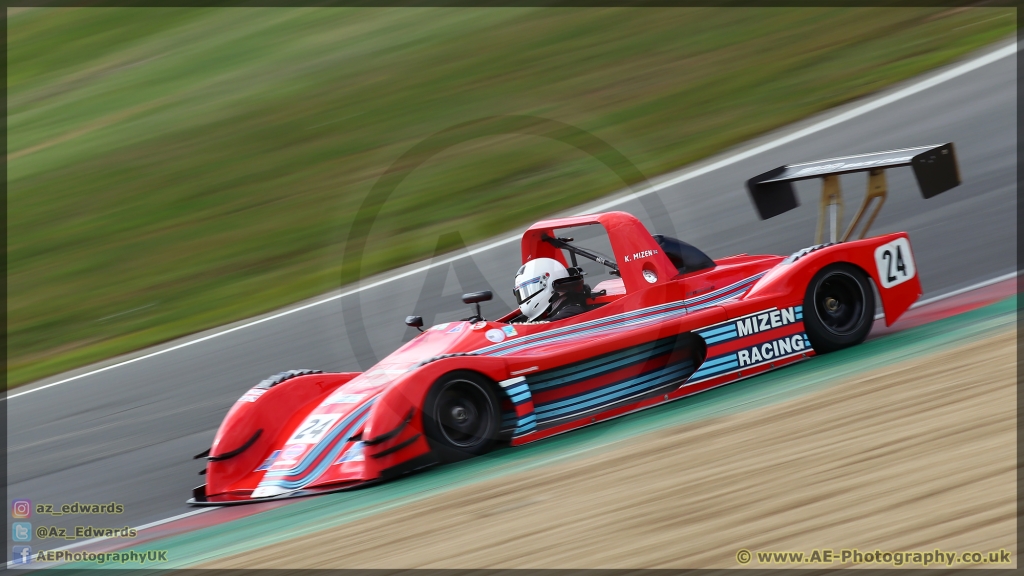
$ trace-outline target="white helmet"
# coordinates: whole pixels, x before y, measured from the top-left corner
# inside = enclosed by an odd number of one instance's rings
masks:
[[[552,284],[555,280],[568,277],[569,273],[563,265],[554,259],[546,258],[538,258],[528,262],[520,268],[515,277],[514,292],[520,311],[531,321],[535,320],[546,312],[555,296]]]

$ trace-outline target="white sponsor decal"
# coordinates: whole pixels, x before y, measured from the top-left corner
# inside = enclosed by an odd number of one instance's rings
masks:
[[[363,450],[363,442],[355,442],[342,456],[335,464],[340,464],[351,461],[356,462],[365,461]]]
[[[647,250],[649,251],[644,251],[625,256],[624,261],[629,262],[650,257],[659,253],[659,250]]]
[[[281,450],[275,450],[254,472],[264,471],[269,469],[281,453]]]
[[[337,414],[316,414],[307,418],[294,434],[285,444],[314,444],[320,440],[331,427],[341,416]]]
[[[831,245],[831,243],[826,243],[824,244],[820,244],[804,248],[792,254],[783,261],[782,264],[790,264],[808,254],[817,250]]]
[[[837,163],[835,164],[831,164],[811,167],[805,168],[796,173],[794,176],[800,176],[808,174],[812,174],[831,171],[840,168],[845,164],[841,163]]]
[[[296,465],[298,461],[306,452],[310,445],[301,443],[287,445],[284,451],[274,452],[280,455],[272,460],[264,463],[269,465],[269,471],[290,470]]]
[[[253,388],[246,392],[243,396],[239,398],[238,402],[254,402],[268,390],[265,389],[257,388]]]
[[[871,166],[911,161],[912,156],[905,156],[903,157],[893,157],[877,160],[870,160],[850,163],[840,162],[818,166],[812,166],[798,171],[794,176],[803,176],[811,174],[816,174],[841,170],[846,170]]]
[[[451,324],[449,323],[444,323],[433,326],[429,329],[438,331],[445,330]]]
[[[903,157],[898,157],[879,160],[877,164],[893,163],[910,161],[914,157],[910,156]]]
[[[538,370],[539,366],[534,366],[523,369],[511,372],[509,373],[514,376],[520,374],[526,373]]]
[[[373,391],[385,385],[393,380],[398,376],[408,371],[406,370],[374,370],[374,371],[362,374],[345,385],[345,390],[350,393],[354,392],[369,391]]]
[[[906,238],[899,238],[876,248],[874,256],[880,281],[883,288],[887,289],[900,284],[913,278],[916,273],[915,265],[909,242]]]
[[[365,398],[366,394],[337,393],[328,398],[327,404],[354,404],[359,402]]]
[[[737,351],[737,356],[738,362],[740,367],[755,364],[776,358],[803,351],[806,347],[803,334],[799,334],[775,340]]]
[[[736,322],[737,331],[739,338],[752,334],[773,329],[796,322],[796,315],[794,306],[780,310],[774,310],[745,318]]]
[[[253,491],[251,497],[256,498],[268,497],[280,495],[291,491],[279,486],[260,486]]]
[[[292,444],[287,447],[282,453],[282,459],[287,460],[295,460],[305,452],[306,448],[306,444]]]
[[[485,337],[490,341],[496,343],[502,342],[505,338],[505,334],[502,330],[498,329],[492,329],[485,332]]]

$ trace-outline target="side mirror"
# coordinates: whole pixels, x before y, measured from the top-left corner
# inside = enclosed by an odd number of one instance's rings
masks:
[[[492,300],[493,296],[491,291],[482,291],[478,292],[464,294],[462,298],[464,303],[469,304],[477,304],[481,302]]]
[[[491,291],[482,291],[478,292],[464,294],[462,298],[465,304],[476,304],[476,315],[466,320],[475,322],[484,320],[479,303],[482,302],[491,300],[493,296]]]
[[[423,332],[422,328],[423,324],[423,320],[421,316],[406,316],[405,323],[407,326],[417,328],[421,332]]]

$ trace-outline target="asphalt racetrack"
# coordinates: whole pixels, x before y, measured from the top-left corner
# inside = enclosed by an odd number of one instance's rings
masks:
[[[519,243],[509,242],[475,255],[363,291],[356,297],[348,296],[130,364],[46,388],[32,389],[68,378],[69,373],[18,389],[8,399],[8,499],[26,498],[35,503],[121,503],[126,511],[110,524],[136,526],[190,511],[185,503],[193,486],[200,484],[202,463],[191,457],[209,447],[220,420],[239,395],[267,375],[294,368],[316,368],[331,371],[360,371],[398,346],[410,333],[402,318],[425,306],[437,312],[427,323],[448,321],[467,315],[460,293],[491,288],[497,299],[483,308],[489,318],[512,308],[511,283],[519,262]],[[613,208],[637,214],[652,231],[681,237],[716,258],[740,252],[788,254],[813,243],[818,191],[816,182],[799,184],[801,208],[767,222],[758,221],[744,186],[745,179],[780,165],[829,157],[954,141],[964,185],[927,201],[921,198],[908,168],[889,172],[890,196],[872,231],[879,233],[905,230],[910,233],[926,298],[1016,271],[1016,55],[1010,55],[870,112],[751,157]],[[856,102],[755,141],[743,149],[765,143],[863,104]],[[863,193],[865,178],[861,175],[843,178],[848,220]],[[357,312],[371,347],[367,349],[351,337],[355,328],[344,319],[343,309]],[[45,523],[71,527],[76,519],[55,517]],[[916,79],[883,92],[890,95],[921,80]],[[666,212],[650,214],[644,210],[660,203]],[[704,166],[736,153],[735,149],[705,162]],[[596,282],[601,279],[596,269],[588,268]]]

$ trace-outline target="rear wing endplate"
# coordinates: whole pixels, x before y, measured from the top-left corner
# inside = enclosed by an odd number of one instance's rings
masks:
[[[907,166],[912,167],[923,197],[927,199],[959,185],[961,181],[952,142],[940,145],[924,146],[835,158],[779,167],[749,179],[747,186],[760,217],[765,220],[797,207],[798,201],[791,182],[815,178],[823,178],[823,186],[817,233],[817,243],[821,243],[826,210],[830,209],[831,242],[846,241],[857,227],[872,201],[878,200],[859,237],[864,237],[881,208],[888,192],[884,172],[888,168]],[[842,219],[842,203],[838,177],[842,174],[869,171],[868,191],[863,202],[842,238],[838,238],[838,225]]]

